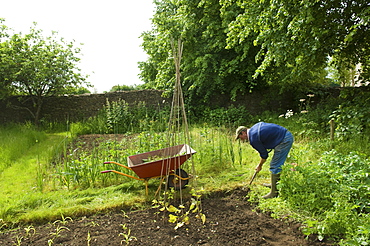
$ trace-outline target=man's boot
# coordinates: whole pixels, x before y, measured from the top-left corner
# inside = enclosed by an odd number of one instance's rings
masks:
[[[273,198],[278,196],[277,183],[280,179],[280,173],[278,174],[271,174],[271,189],[270,193],[264,196],[262,197],[266,199],[270,198]]]

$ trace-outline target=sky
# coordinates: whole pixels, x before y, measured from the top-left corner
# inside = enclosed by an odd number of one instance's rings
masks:
[[[82,54],[79,66],[84,74],[89,75],[88,80],[94,87],[90,91],[96,93],[108,91],[115,85],[138,85],[143,83],[138,76],[139,72],[138,61],[146,61],[147,56],[140,45],[142,44],[141,33],[151,30],[151,21],[155,8],[152,0],[107,0],[101,1],[95,0],[9,0],[1,2],[0,17],[5,19],[4,24],[16,33],[28,33],[34,22],[37,22],[37,29],[43,30],[44,37],[51,35],[51,31],[55,31],[68,42],[74,40],[76,45],[81,48]]]

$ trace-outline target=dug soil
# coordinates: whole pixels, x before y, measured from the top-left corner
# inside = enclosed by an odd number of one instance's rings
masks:
[[[72,246],[85,245],[154,245],[179,246],[202,245],[206,246],[223,245],[282,245],[286,246],[313,245],[334,245],[328,242],[320,242],[313,237],[308,238],[300,232],[300,223],[277,220],[265,213],[261,213],[251,204],[247,200],[248,189],[239,188],[228,192],[217,192],[201,200],[202,210],[206,217],[205,223],[198,219],[191,217],[190,223],[175,230],[176,225],[167,221],[168,215],[158,214],[158,209],[150,209],[142,211],[122,212],[114,212],[69,220],[61,221],[33,227],[24,227],[0,234],[0,245],[65,245]],[[22,243],[17,244],[17,240]]]
[[[43,225],[21,226],[17,229],[0,233],[0,245],[35,245],[39,246],[56,245],[66,245],[71,246],[88,245],[152,245],[179,246],[202,245],[206,246],[225,245],[282,245],[286,246],[313,245],[335,245],[330,242],[320,242],[314,236],[306,237],[301,231],[301,224],[291,221],[273,219],[270,215],[259,211],[255,206],[248,201],[248,188],[240,188],[230,191],[220,191],[202,198],[201,203],[202,212],[206,217],[205,223],[192,214],[188,223],[175,230],[176,224],[168,222],[168,213],[159,212],[159,208],[137,211],[112,211],[107,213],[71,219],[67,218],[63,221],[55,221]]]

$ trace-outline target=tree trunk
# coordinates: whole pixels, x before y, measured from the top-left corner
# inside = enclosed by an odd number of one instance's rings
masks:
[[[35,104],[36,111],[34,115],[35,115],[34,123],[36,127],[38,127],[40,122],[41,109],[42,109],[43,100],[42,96],[37,96]]]

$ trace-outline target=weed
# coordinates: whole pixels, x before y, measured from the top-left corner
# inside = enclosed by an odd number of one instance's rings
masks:
[[[54,240],[59,237],[60,237],[61,232],[66,230],[70,231],[68,230],[70,229],[64,226],[58,226],[60,225],[56,226],[55,231],[56,232],[52,232],[49,234],[53,237],[48,240],[48,245],[50,246],[54,244]]]
[[[64,225],[68,224],[69,220],[71,222],[73,222],[73,219],[70,217],[64,217],[63,213],[61,216],[62,219],[61,220],[57,220],[52,223],[55,224],[59,223]]]
[[[98,226],[100,226],[100,224],[93,221],[92,220],[91,224],[93,227]]]
[[[29,226],[25,228],[24,229],[26,233],[26,237],[33,237],[31,236],[35,235],[36,231],[34,227],[33,226]]]
[[[120,211],[124,214],[123,215],[122,214],[123,218],[129,218],[125,211],[123,210]]]
[[[23,238],[23,237],[20,236],[16,236],[15,240],[16,238],[16,243],[15,241],[14,246],[20,246],[22,242]]]
[[[87,245],[90,246],[91,238],[90,232],[88,230],[88,234],[86,240],[87,238]]]
[[[121,241],[121,245],[123,242],[127,245],[129,245],[130,242],[134,240],[137,240],[137,238],[131,235],[131,230],[125,225],[127,224],[121,224],[121,226],[124,232],[122,232],[118,235],[121,236],[125,237],[123,238],[125,239]]]

